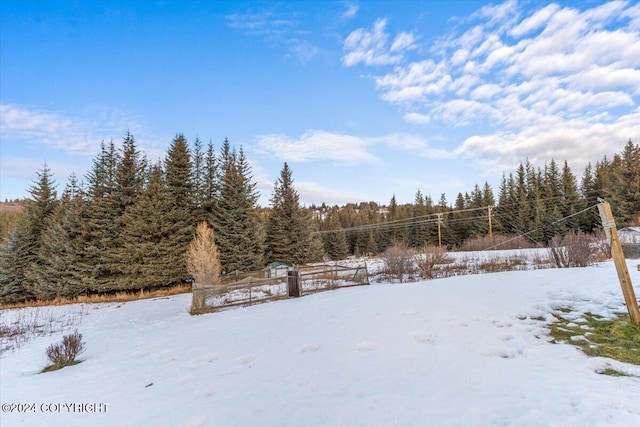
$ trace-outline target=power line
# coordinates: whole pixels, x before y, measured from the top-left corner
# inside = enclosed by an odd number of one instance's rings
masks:
[[[322,230],[312,233],[315,235],[319,235],[339,232],[343,232],[347,233],[352,232],[375,231],[401,229],[410,226],[414,226],[437,224],[441,217],[445,215],[450,216],[463,213],[488,210],[489,207],[477,207],[433,213],[395,220],[349,227],[333,230]],[[526,202],[521,202],[498,206],[493,211],[494,214],[513,227],[517,231],[521,233],[518,236],[499,245],[504,244],[521,237],[525,236],[537,243],[539,243],[529,235],[539,230],[535,229],[525,233],[509,222],[501,211],[508,207],[520,206]],[[455,218],[449,218],[444,222],[440,222],[447,225],[462,222],[476,221],[489,218],[488,212],[487,215],[481,215],[473,217]],[[553,222],[548,225],[554,225],[592,209],[596,204],[578,212],[572,214]],[[552,197],[539,199],[540,202],[546,202],[563,198],[565,196],[556,196]]]
[[[510,242],[522,237],[526,236],[531,239],[535,241],[535,240],[531,238],[530,234],[535,233],[533,232],[544,230],[541,226],[540,228],[532,230],[517,236],[513,238],[490,247],[484,250],[490,250],[503,245]],[[592,205],[578,212],[568,215],[549,224],[549,226],[557,224],[563,222],[572,217],[579,215],[592,209],[597,207],[597,205]]]

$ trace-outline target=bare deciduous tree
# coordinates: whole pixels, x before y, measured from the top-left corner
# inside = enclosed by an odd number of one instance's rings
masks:
[[[209,286],[218,284],[221,270],[221,266],[218,249],[216,245],[213,230],[203,221],[197,226],[194,238],[190,244],[186,254],[187,272],[192,275],[196,286]]]

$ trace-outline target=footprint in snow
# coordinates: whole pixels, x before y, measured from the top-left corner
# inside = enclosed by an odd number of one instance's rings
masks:
[[[437,339],[437,335],[428,334],[421,332],[414,332],[411,334],[415,342],[422,344],[431,343],[435,343]]]
[[[358,343],[357,342],[356,347],[357,351],[363,352],[364,351],[371,351],[377,348],[377,346],[375,343],[368,341],[362,341]]]
[[[238,358],[237,361],[241,364],[246,366],[251,367],[255,365],[257,358],[254,356],[250,355],[246,355]]]
[[[203,362],[210,363],[218,359],[221,356],[217,353],[212,353],[201,356],[199,359],[200,362]]]
[[[315,352],[319,350],[320,350],[321,346],[317,344],[308,344],[304,346],[300,349],[301,354],[302,353],[306,353]]]

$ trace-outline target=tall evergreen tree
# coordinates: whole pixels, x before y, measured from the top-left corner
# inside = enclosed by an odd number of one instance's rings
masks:
[[[133,204],[143,189],[146,169],[146,160],[142,155],[137,148],[134,136],[128,131],[123,141],[115,170],[115,184],[112,197],[115,198],[114,207],[117,211],[118,215],[122,215],[127,207]]]
[[[207,221],[210,225],[214,224],[217,201],[219,197],[219,176],[217,160],[212,142],[209,140],[206,153],[204,157],[203,170],[202,195],[202,220]]]
[[[580,195],[586,207],[595,205],[600,196],[596,186],[595,173],[590,162],[588,163],[583,173],[580,185]],[[596,229],[600,220],[599,215],[596,209],[592,209],[579,215],[578,219],[582,230],[589,233]]]
[[[293,185],[292,173],[286,161],[275,184],[271,200],[271,209],[266,228],[266,262],[280,261],[290,264],[301,264],[311,261],[313,257],[312,248],[312,234],[311,217],[308,212],[300,207],[299,196]]]
[[[219,160],[220,184],[220,195],[217,203],[215,229],[223,272],[228,273],[235,271],[249,271],[258,269],[263,266],[263,233],[260,227],[257,203],[258,194],[256,188],[256,184],[252,181],[251,170],[246,158],[242,149],[237,153],[231,149],[229,142],[225,139]]]
[[[337,207],[329,213],[328,222],[328,229],[333,232],[323,234],[324,240],[324,250],[331,260],[342,260],[346,258],[348,254],[348,247],[345,233],[342,229],[340,222]]]
[[[26,216],[22,215],[12,229],[7,239],[0,248],[0,302],[10,304],[35,299],[32,289],[25,287],[25,274],[29,269],[31,265],[30,261],[38,249],[31,239],[32,233],[29,222]]]
[[[561,216],[566,219],[566,228],[572,231],[577,231],[580,227],[580,220],[576,213],[582,210],[587,205],[584,201],[580,199],[577,182],[576,178],[569,167],[567,162],[565,160],[561,174],[561,195],[563,196],[560,203],[561,209]]]
[[[427,219],[426,217],[429,213],[426,206],[424,197],[420,190],[418,190],[415,195],[413,207],[413,215],[414,221],[412,224],[410,232],[410,247],[419,248],[424,246],[427,244],[429,237],[428,226],[426,223]]]
[[[202,143],[197,136],[194,141],[193,151],[191,152],[192,178],[194,197],[193,197],[196,209],[201,210],[206,196],[206,189],[205,185],[206,181],[206,171],[205,154]]]
[[[186,138],[181,134],[177,134],[169,148],[165,161],[165,184],[166,196],[170,204],[166,211],[167,231],[167,264],[164,269],[168,277],[176,281],[187,276],[186,265],[184,256],[192,239],[196,223],[200,220],[194,211],[196,204],[194,199],[193,170],[190,153]]]
[[[635,219],[640,217],[640,147],[629,140],[625,146],[621,154],[617,156],[616,161],[613,163],[609,183],[609,196],[613,209],[616,220],[621,225],[629,225],[633,224]]]
[[[37,294],[37,282],[35,272],[39,260],[38,254],[42,245],[42,234],[49,224],[50,218],[57,205],[57,193],[53,176],[49,167],[45,162],[43,169],[37,172],[38,178],[29,189],[30,197],[27,202],[23,214],[0,253],[0,298],[6,302],[17,302],[34,298]]]
[[[112,266],[111,254],[116,249],[120,231],[118,219],[122,214],[122,207],[117,204],[119,199],[115,197],[117,189],[116,173],[119,160],[119,155],[112,140],[109,144],[101,143],[100,151],[93,161],[92,167],[86,177],[87,181],[87,195],[88,201],[83,213],[83,221],[86,232],[86,245],[84,249],[86,259],[91,268],[86,274],[85,282],[91,291],[101,292],[108,291],[111,285],[112,275]]]
[[[185,231],[171,220],[170,215],[173,209],[173,200],[167,187],[161,166],[156,164],[151,170],[148,184],[134,205],[130,206],[123,216],[122,243],[122,249],[118,253],[120,266],[121,278],[118,282],[118,287],[123,290],[146,289],[166,286],[179,281],[186,276],[186,268],[185,257],[186,249],[178,237]]]
[[[72,298],[87,291],[86,278],[90,269],[86,262],[84,255],[85,238],[82,217],[85,206],[84,195],[74,175],[72,175],[59,203],[53,212],[47,227],[42,234],[42,243],[38,252],[38,262],[34,266],[32,277],[35,283],[34,294],[39,300],[46,300],[58,297]]]
[[[194,189],[190,151],[188,147],[187,141],[183,134],[177,134],[169,148],[165,162],[165,167],[167,195],[174,203],[177,209],[184,210],[184,215],[190,215],[195,204],[194,199]],[[189,234],[189,241],[191,238],[191,231]]]

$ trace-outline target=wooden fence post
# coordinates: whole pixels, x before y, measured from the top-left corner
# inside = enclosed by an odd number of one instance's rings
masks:
[[[598,207],[603,227],[611,248],[611,253],[616,269],[630,318],[633,323],[640,324],[640,311],[624,256],[621,244],[618,235],[615,223],[609,203],[600,199]]]
[[[300,297],[299,271],[295,270],[291,270],[287,272],[288,296],[291,297]]]
[[[192,314],[200,313],[205,307],[205,300],[204,289],[195,283],[192,283],[192,305],[191,310]]]

